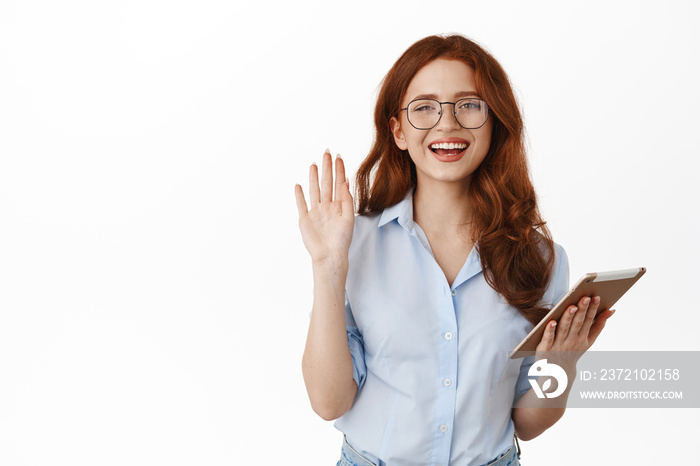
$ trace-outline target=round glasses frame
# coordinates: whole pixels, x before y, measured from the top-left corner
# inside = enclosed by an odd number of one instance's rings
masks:
[[[477,129],[482,127],[488,120],[490,109],[487,103],[481,99],[471,98],[466,98],[451,102],[447,101],[441,102],[434,99],[416,99],[408,103],[406,107],[399,110],[400,111],[407,111],[407,120],[415,129],[422,130],[428,130],[432,129],[439,124],[443,114],[442,104],[449,104],[453,105],[453,109],[452,113],[455,118],[455,120],[462,128],[469,129]],[[408,110],[412,103],[419,101],[426,101],[426,100],[435,102],[440,105],[440,116],[434,125],[428,128],[421,128],[416,126],[411,122]],[[457,104],[464,101],[479,101],[486,107],[486,118],[481,125],[473,127],[464,126],[459,120],[456,113]]]

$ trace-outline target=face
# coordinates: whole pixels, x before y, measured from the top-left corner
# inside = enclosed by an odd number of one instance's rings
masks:
[[[469,182],[473,173],[484,159],[489,149],[492,130],[492,116],[479,129],[464,129],[455,119],[452,104],[443,104],[442,116],[436,126],[429,130],[420,130],[413,127],[407,119],[407,111],[401,111],[398,118],[392,117],[390,124],[395,142],[400,149],[407,150],[416,167],[418,181],[419,185],[434,181],[443,182]],[[436,59],[419,70],[410,83],[400,108],[406,108],[410,101],[420,98],[428,98],[443,102],[454,102],[462,98],[471,97],[481,98],[476,91],[474,72],[471,67],[458,60]],[[439,145],[444,143],[456,145],[454,149],[441,149]]]

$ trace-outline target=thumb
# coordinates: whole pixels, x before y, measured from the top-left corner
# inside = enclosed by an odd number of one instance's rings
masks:
[[[350,189],[349,184],[349,180],[346,178],[345,182],[341,184],[339,195],[339,199],[342,203],[343,211],[344,215],[346,209],[354,214],[353,203],[353,198]]]

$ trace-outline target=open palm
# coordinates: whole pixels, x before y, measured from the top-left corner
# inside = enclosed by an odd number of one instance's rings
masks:
[[[311,256],[313,262],[319,263],[331,260],[347,260],[348,252],[352,238],[354,222],[354,214],[353,201],[346,178],[344,165],[341,158],[337,157],[335,163],[335,184],[333,180],[331,154],[327,151],[323,154],[322,169],[322,180],[319,185],[318,167],[314,164],[310,167],[309,178],[309,198],[310,204],[308,208],[301,186],[297,184],[295,188],[295,194],[299,216],[299,224],[304,244]]]

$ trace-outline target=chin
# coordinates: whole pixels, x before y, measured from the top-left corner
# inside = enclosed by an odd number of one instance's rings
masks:
[[[457,183],[461,182],[468,183],[471,179],[472,172],[464,172],[456,173],[453,171],[435,171],[422,174],[425,176],[418,176],[419,182],[421,178],[434,182],[453,183]]]

